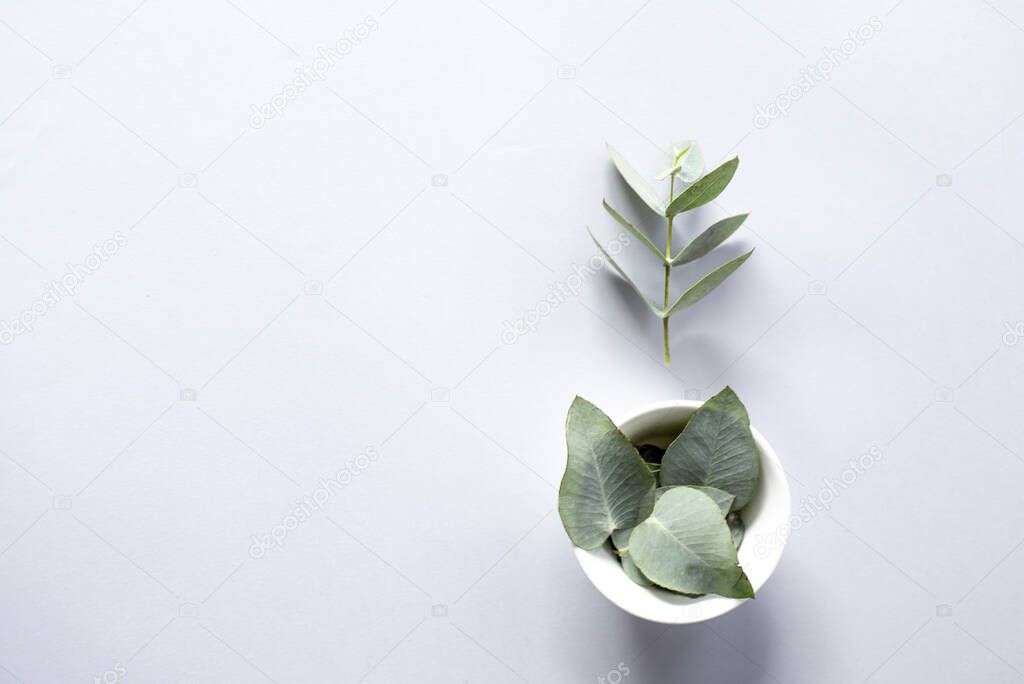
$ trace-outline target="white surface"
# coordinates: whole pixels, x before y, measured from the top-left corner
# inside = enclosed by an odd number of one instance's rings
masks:
[[[663,624],[680,625],[697,623],[719,617],[741,606],[747,600],[711,595],[691,598],[655,587],[642,587],[626,575],[609,542],[603,546],[589,551],[575,546],[574,553],[584,572],[597,589],[616,605],[635,616]],[[791,496],[783,466],[773,448],[756,429],[751,428],[759,454],[760,474],[757,490],[742,511],[745,533],[751,541],[740,546],[738,555],[740,563],[755,592],[760,592],[780,561],[787,540],[791,534]],[[700,407],[701,402],[683,400],[653,404],[639,409],[628,416],[617,419],[616,423],[634,444],[652,443],[665,448],[667,436],[679,432],[689,418]]]
[[[1016,681],[1024,671],[1022,509],[1024,259],[1019,169],[1024,165],[1024,8],[1009,1],[727,2],[316,2],[120,0],[100,3],[0,2],[0,321],[15,319],[102,241],[122,233],[117,252],[0,351],[0,683],[93,681],[94,677],[140,682],[614,681],[627,668],[626,682],[775,682]],[[717,621],[666,630],[618,611],[582,577],[553,509],[564,456],[563,415],[576,392],[616,415],[653,401],[707,396],[731,383],[790,471],[794,512],[807,514],[762,596]],[[636,217],[603,153],[606,140],[651,176],[661,169],[660,150],[683,137],[700,139],[710,164],[736,152],[743,160],[733,186],[698,218],[703,225],[731,210],[754,212],[718,259],[753,246],[757,252],[715,295],[673,321],[674,366],[661,366],[659,325],[608,272],[599,273],[512,343],[503,324],[524,318],[595,253],[583,226],[613,238],[602,195]],[[327,47],[371,16],[378,28],[272,119],[250,128],[251,107],[270,101]],[[754,117],[874,15],[883,27],[765,128]],[[349,463],[356,475],[271,549],[249,548]],[[624,261],[653,294],[658,271],[633,244]]]

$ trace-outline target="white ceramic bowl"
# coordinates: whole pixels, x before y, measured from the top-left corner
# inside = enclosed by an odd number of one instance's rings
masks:
[[[695,623],[721,616],[750,599],[735,599],[709,595],[698,598],[690,598],[655,587],[643,587],[628,579],[612,549],[609,541],[602,547],[591,551],[575,547],[575,555],[585,574],[597,589],[614,604],[634,616],[655,622],[670,624]],[[789,487],[781,465],[772,447],[756,429],[751,430],[760,455],[761,472],[757,490],[749,503],[741,512],[747,530],[738,554],[739,560],[756,593],[763,586],[777,566],[784,548],[791,508]],[[694,401],[669,401],[649,405],[616,422],[629,439],[637,444],[651,443],[665,448],[679,433],[686,421],[703,402]]]

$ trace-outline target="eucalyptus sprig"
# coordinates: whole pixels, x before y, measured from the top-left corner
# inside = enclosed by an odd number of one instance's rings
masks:
[[[663,202],[645,178],[639,173],[611,146],[606,146],[609,156],[624,181],[649,208],[667,221],[667,237],[664,251],[604,199],[603,206],[610,216],[634,236],[662,262],[664,270],[663,304],[659,307],[651,301],[608,253],[589,229],[590,235],[606,259],[663,323],[664,363],[670,363],[669,318],[696,303],[719,285],[751,255],[753,250],[731,260],[711,271],[686,290],[670,305],[669,288],[672,269],[703,257],[721,244],[740,227],[749,214],[741,214],[720,220],[701,233],[674,255],[672,249],[673,223],[676,216],[709,203],[722,193],[734,176],[739,162],[736,156],[704,175],[704,160],[698,145],[692,141],[685,141],[673,147],[670,166],[655,179],[669,181],[668,203]]]

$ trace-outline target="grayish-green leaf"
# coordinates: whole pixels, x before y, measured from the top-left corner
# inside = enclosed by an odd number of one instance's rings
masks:
[[[655,180],[663,180],[674,174],[678,173],[682,167],[683,157],[689,152],[691,145],[691,141],[684,141],[681,147],[677,146],[673,146],[671,154],[669,154],[669,167],[655,177]]]
[[[665,212],[666,216],[674,216],[678,214],[704,205],[712,201],[720,195],[728,185],[736,171],[739,161],[735,156],[695,182],[671,201]]]
[[[687,485],[692,488],[702,492],[714,500],[719,507],[724,518],[729,512],[735,499],[734,495],[715,487],[692,485]]]
[[[702,492],[690,487],[676,487],[664,493],[658,500],[651,515],[634,529],[629,540],[629,554],[641,572],[654,583],[672,590],[692,594],[713,593],[728,597],[745,598],[754,596],[748,582],[743,582],[744,573],[739,565],[728,527],[716,502]]]
[[[702,299],[717,287],[747,260],[754,250],[752,250],[727,262],[709,273],[683,293],[668,310],[661,315],[663,318],[671,316],[691,306]]]
[[[674,145],[670,159],[670,167],[654,178],[658,180],[664,180],[673,174],[684,183],[691,183],[699,178],[703,174],[705,166],[703,155],[700,146],[694,141],[687,140]]]
[[[626,575],[636,583],[642,586],[652,586],[652,583],[638,569],[629,554],[629,539],[634,528],[617,530],[612,533],[612,542],[620,559],[621,564]]]
[[[569,411],[566,430],[568,452],[566,469],[559,488],[559,512],[563,525],[574,544],[586,550],[601,546],[615,530],[633,527],[648,516],[653,506],[655,479],[644,463],[636,449],[601,410],[581,397],[576,397]]]
[[[729,527],[733,543],[737,550],[739,549],[745,534],[745,524],[742,519],[739,512],[733,512],[726,517],[726,521]]]
[[[656,176],[655,175],[655,180],[663,180],[667,178],[674,173],[678,172],[681,168],[681,165],[675,165],[668,168],[663,171]]]
[[[637,228],[607,202],[607,200],[603,200],[603,205],[605,209],[614,219],[643,244],[663,263],[667,262],[666,256],[647,236],[647,235]]]
[[[621,557],[621,564],[626,575],[634,582],[642,586],[649,587],[654,584],[639,570],[631,556],[627,553]]]
[[[677,173],[677,177],[685,183],[691,183],[698,179],[704,173],[705,163],[701,148],[695,141],[686,141],[685,143],[681,143],[678,147],[685,145],[688,149],[680,161]]]
[[[700,491],[710,497],[718,505],[721,510],[723,517],[727,515],[735,499],[734,495],[714,487],[687,485],[667,485],[663,486],[659,485],[655,492],[655,503],[659,500],[664,493],[677,487],[684,486]]]
[[[730,387],[726,388],[705,402],[694,414],[682,432],[669,446],[663,459],[660,478],[663,485],[695,485],[715,487],[736,496],[732,510],[740,510],[748,503],[756,488],[759,476],[759,458],[750,428],[748,414],[742,403]]]
[[[741,214],[720,220],[701,233],[695,238],[671,260],[671,265],[676,266],[691,262],[707,254],[722,243],[738,229],[750,214]]]
[[[633,528],[624,528],[613,531],[611,535],[612,543],[616,550],[622,553],[628,552],[628,546],[629,538]]]
[[[644,302],[653,313],[660,318],[664,317],[664,312],[653,304],[643,293],[635,283],[624,271],[604,248],[594,235],[588,228],[587,230],[595,244],[601,252],[604,257],[615,270],[631,287]]]
[[[611,145],[606,145],[608,154],[619,173],[635,194],[657,214],[664,216],[666,212],[664,204],[644,177],[639,174]]]

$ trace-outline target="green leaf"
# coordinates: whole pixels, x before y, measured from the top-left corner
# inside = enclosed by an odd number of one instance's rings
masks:
[[[703,174],[705,165],[703,156],[700,146],[694,141],[686,140],[673,146],[673,152],[670,156],[671,163],[670,167],[654,178],[658,180],[664,180],[674,173],[683,183],[691,183],[697,179]]]
[[[636,565],[632,557],[628,553],[620,558],[621,563],[626,576],[639,585],[647,587],[653,586],[653,584],[639,569]]]
[[[729,512],[735,499],[734,495],[715,487],[688,485],[692,488],[702,492],[711,498],[719,507],[724,518]]]
[[[651,515],[634,529],[629,540],[630,556],[642,574],[656,584],[675,591],[692,594],[713,593],[728,597],[749,598],[754,594],[738,562],[728,527],[717,504],[704,493],[689,487],[675,487],[663,494],[658,500]]]
[[[732,494],[716,488],[712,487],[685,485],[667,485],[658,487],[655,492],[655,503],[659,500],[664,493],[679,486],[685,486],[700,491],[710,497],[718,505],[721,510],[723,517],[727,515],[735,498]]]
[[[612,543],[616,550],[623,553],[628,552],[628,541],[633,528],[624,528],[613,531],[611,535]]]
[[[676,266],[691,262],[706,255],[732,235],[742,224],[750,214],[746,213],[726,218],[717,222],[704,231],[695,238],[670,261],[671,265]]]
[[[666,215],[666,209],[663,203],[647,181],[610,145],[606,145],[608,154],[620,175],[638,197],[656,213],[662,216]]]
[[[559,512],[563,525],[574,544],[586,550],[600,547],[616,529],[632,528],[652,511],[655,479],[644,463],[636,449],[607,416],[593,404],[577,396],[569,410],[566,429],[568,453],[566,469],[559,488]]]
[[[712,291],[734,272],[753,253],[754,249],[729,261],[712,271],[682,294],[669,309],[668,311],[661,314],[665,319],[693,305]]]
[[[652,582],[642,574],[636,566],[629,554],[628,550],[629,546],[629,539],[634,528],[617,530],[612,533],[612,542],[620,559],[624,571],[627,576],[636,583],[642,586],[652,586]]]
[[[624,271],[604,248],[588,227],[588,232],[596,245],[604,257],[616,271],[631,287],[644,302],[653,313],[660,318],[664,317],[664,312],[660,309],[654,306],[642,292],[632,279],[630,279]]]
[[[685,183],[691,183],[698,179],[704,173],[705,163],[701,148],[696,142],[686,140],[686,144],[681,143],[680,146],[688,147],[687,151],[680,161],[677,173],[677,177]]]
[[[606,211],[621,225],[628,231],[637,238],[663,263],[667,263],[667,259],[664,253],[640,230],[631,223],[608,203],[605,199],[603,205]]]
[[[693,485],[715,487],[734,495],[733,510],[740,510],[748,503],[756,488],[759,476],[759,458],[750,428],[747,411],[731,388],[727,387],[705,402],[694,414],[680,435],[669,446],[663,459],[660,477],[663,485]]]
[[[665,212],[666,216],[674,216],[678,214],[704,205],[712,201],[720,195],[728,185],[736,171],[739,161],[735,156],[695,182],[671,201]]]
[[[726,518],[726,522],[729,527],[733,543],[737,550],[739,549],[745,534],[745,525],[741,517],[739,512],[732,512]]]

